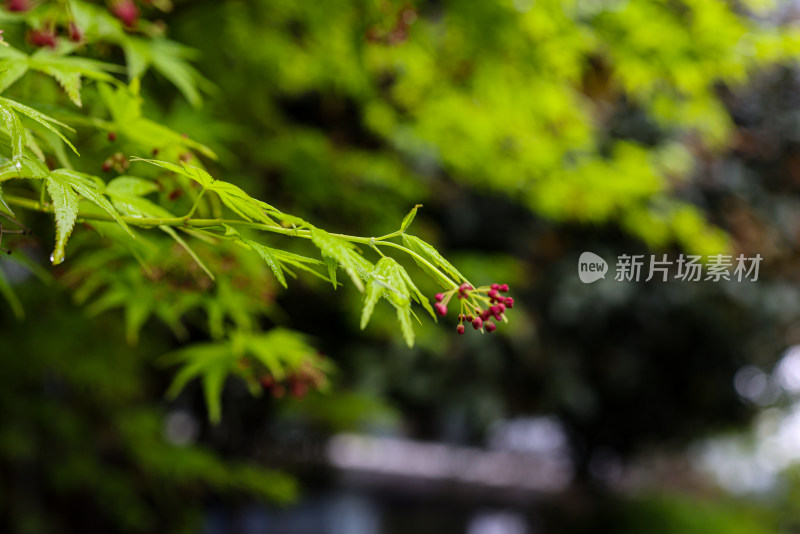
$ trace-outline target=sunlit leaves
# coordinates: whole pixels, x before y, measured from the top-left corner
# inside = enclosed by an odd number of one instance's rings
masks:
[[[258,84],[274,99],[315,93],[353,102],[370,132],[381,137],[387,148],[371,154],[371,169],[400,152],[410,168],[427,177],[445,171],[449,180],[508,197],[535,213],[562,220],[622,222],[628,231],[649,241],[647,227],[624,224],[626,219],[672,195],[672,180],[664,180],[665,172],[641,164],[629,166],[629,155],[613,146],[621,136],[615,127],[621,113],[633,112],[657,134],[639,148],[651,155],[661,144],[678,142],[690,149],[697,141],[710,148],[723,148],[734,126],[716,85],[720,82],[733,89],[768,62],[794,61],[798,51],[797,28],[767,18],[753,17],[736,2],[561,2],[549,0],[525,3],[524,10],[515,2],[448,2],[436,17],[422,10],[408,32],[391,33],[405,8],[401,3],[386,9],[346,2],[335,9],[319,9],[297,4],[282,10],[234,5],[225,9],[230,46],[251,77],[263,75]],[[329,184],[352,178],[364,187],[376,173],[337,167],[338,163],[360,155],[360,147],[349,143],[328,151],[325,128],[312,127],[276,134],[271,140],[271,161],[284,175],[301,176],[319,192]],[[666,221],[667,238],[693,248],[693,238],[679,231],[677,221]],[[370,26],[366,43],[362,28],[348,17],[352,9],[365,10]],[[400,195],[410,180],[394,181],[382,176],[381,185]],[[302,21],[305,38],[299,41],[289,28],[291,21]],[[299,198],[325,207],[325,194],[306,194]],[[312,154],[320,172],[295,153]],[[251,47],[263,35],[270,46]],[[298,139],[322,139],[305,147]],[[239,84],[240,95],[248,94],[247,84]],[[622,180],[613,169],[625,169]],[[240,106],[245,120],[249,106]],[[654,209],[650,219],[663,215]]]

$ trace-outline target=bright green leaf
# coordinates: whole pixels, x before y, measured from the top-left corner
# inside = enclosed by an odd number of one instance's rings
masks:
[[[69,183],[60,177],[51,175],[46,181],[47,189],[52,201],[53,205],[56,223],[56,243],[55,248],[51,256],[51,261],[54,265],[58,265],[64,261],[65,253],[65,247],[77,219],[78,211],[78,196]]]
[[[12,100],[0,97],[0,107],[9,107],[37,122],[54,133],[78,155],[80,155],[72,144],[54,125],[56,125],[71,129],[70,127],[46,115],[41,113],[34,109]]]
[[[400,231],[404,231],[410,226],[414,219],[416,215],[418,209],[423,206],[420,204],[416,204],[412,209],[404,218],[401,224]]]
[[[329,257],[333,258],[343,267],[350,277],[356,287],[362,292],[364,291],[364,286],[360,278],[361,273],[364,269],[364,263],[357,258],[361,256],[354,250],[354,246],[349,242],[332,235],[325,231],[318,228],[311,228],[311,241],[319,248],[322,253],[323,257]]]
[[[411,304],[409,288],[407,286],[403,268],[393,259],[389,257],[383,257],[376,265],[366,290],[361,320],[361,328],[363,329],[367,326],[378,300],[382,297],[389,301],[396,309],[398,318],[404,338],[409,347],[413,346],[414,334],[410,319],[411,312],[410,308]]]
[[[9,87],[23,76],[27,71],[28,67],[26,58],[20,59],[5,59],[0,62],[0,92],[4,92]]]
[[[22,125],[20,120],[11,107],[0,105],[0,117],[5,125],[11,140],[12,154],[12,158],[15,163],[20,161],[24,153],[24,149],[26,142],[25,130]]]
[[[0,188],[0,212],[4,213],[12,217],[14,217],[14,213],[6,202],[3,195],[2,188]]]
[[[329,277],[335,290],[337,287],[337,275],[338,265],[335,259],[328,256],[323,257],[327,267]]]
[[[133,196],[137,197],[147,195],[157,191],[158,187],[155,182],[131,176],[119,176],[107,184],[106,189],[106,193],[112,196]]]
[[[267,264],[280,284],[285,288],[288,287],[280,264],[270,248],[255,242],[248,240],[243,240],[246,244],[256,251],[259,255]]]
[[[431,245],[419,238],[413,235],[403,234],[402,239],[405,245],[412,250],[425,258],[444,271],[444,272],[457,281],[467,281],[465,277]],[[440,281],[437,277],[437,282]]]
[[[134,237],[128,226],[109,200],[104,195],[105,184],[100,179],[87,174],[65,169],[59,169],[52,172],[50,176],[56,178],[72,187],[79,194],[105,211],[124,229],[133,237]]]

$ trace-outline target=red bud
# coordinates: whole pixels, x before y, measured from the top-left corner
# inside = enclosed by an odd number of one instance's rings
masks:
[[[125,24],[125,26],[130,27],[134,26],[138,20],[139,16],[139,12],[138,8],[133,0],[119,0],[112,8],[112,13]]]

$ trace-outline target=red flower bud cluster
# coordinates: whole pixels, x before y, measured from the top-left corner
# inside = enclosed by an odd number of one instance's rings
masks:
[[[83,40],[83,34],[79,27],[77,26],[75,22],[70,22],[69,26],[68,37],[70,41],[75,42],[79,42]]]
[[[108,172],[112,169],[116,170],[118,173],[122,173],[126,171],[130,165],[128,160],[126,156],[121,152],[117,152],[103,162],[102,167],[103,172]]]
[[[293,396],[297,398],[302,398],[308,393],[309,389],[319,389],[324,382],[324,377],[323,372],[306,362],[301,367],[290,374],[283,381],[277,381],[272,374],[264,374],[259,379],[260,384],[265,390],[269,390],[274,398],[281,398],[285,396],[287,391]]]
[[[382,43],[390,45],[396,45],[402,43],[407,39],[410,27],[417,19],[418,15],[414,7],[407,5],[400,10],[397,14],[393,26],[389,29],[383,30],[376,25],[369,28],[365,34],[366,40],[373,43]]]
[[[32,6],[31,0],[9,0],[5,3],[5,7],[8,11],[17,12],[24,12],[29,10]]]
[[[57,37],[55,33],[52,29],[43,28],[31,30],[28,34],[28,40],[32,46],[39,47],[57,48]]]
[[[83,40],[83,33],[74,21],[70,21],[68,26],[64,28],[59,27],[51,20],[44,22],[42,26],[29,31],[27,35],[28,42],[34,47],[45,48],[57,48],[59,36],[64,30],[68,39],[73,42],[78,43]],[[9,3],[6,8],[12,11],[11,6],[14,3]],[[17,9],[17,11],[26,11],[27,9]],[[23,6],[21,2],[17,7]]]
[[[445,293],[436,293],[434,308],[439,315],[444,316],[448,313],[448,305],[454,296],[460,301],[461,311],[458,317],[459,321],[457,332],[462,336],[466,330],[464,323],[470,323],[475,330],[481,330],[487,332],[493,332],[497,327],[497,322],[506,321],[506,311],[514,307],[514,298],[502,295],[508,292],[509,288],[508,284],[495,284],[475,288],[466,282]]]

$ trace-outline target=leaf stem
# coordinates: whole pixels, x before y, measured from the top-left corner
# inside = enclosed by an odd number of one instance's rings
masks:
[[[118,216],[118,219],[130,225],[140,227],[157,227],[161,226],[172,227],[207,228],[226,225],[246,227],[288,236],[293,236],[310,239],[311,235],[310,230],[301,230],[243,220],[227,219],[194,219],[190,217],[155,218],[151,217]],[[401,235],[403,231],[397,231],[383,236],[374,238],[354,236],[333,233],[330,235],[352,242],[375,246],[379,245],[392,247],[403,251],[428,269],[448,287],[455,288],[457,284],[422,256],[407,248],[388,239]],[[5,195],[7,203],[21,208],[46,213],[53,213],[53,207],[28,198],[11,195]],[[114,222],[114,218],[105,213],[79,214],[79,220],[90,220]]]
[[[189,212],[182,218],[186,220],[190,219],[195,212],[206,190],[207,189],[203,188],[195,199],[195,200]]]

